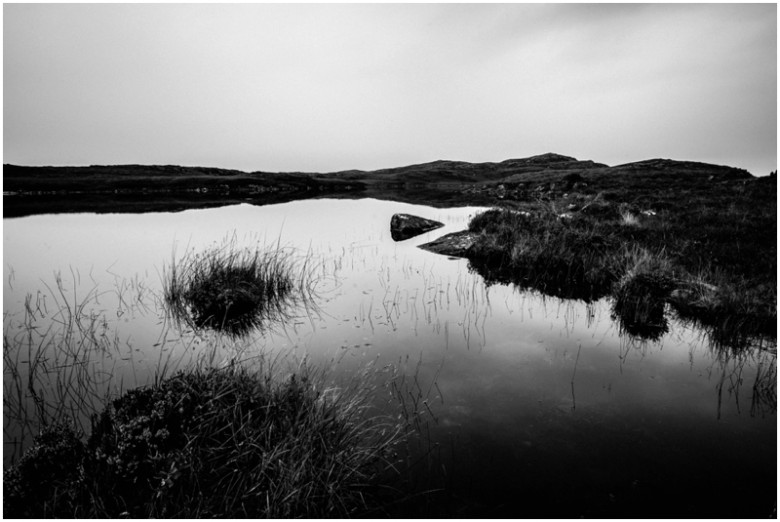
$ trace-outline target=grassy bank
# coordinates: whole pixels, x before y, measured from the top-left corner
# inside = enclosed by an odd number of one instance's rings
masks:
[[[774,179],[749,183],[711,183],[700,179],[695,186],[687,179],[687,190],[660,190],[657,186],[629,180],[624,186],[596,192],[592,188],[540,191],[529,201],[515,201],[474,217],[468,228],[478,237],[469,254],[473,266],[490,280],[510,282],[556,296],[592,300],[611,295],[614,299],[614,311],[624,330],[642,337],[657,337],[665,330],[664,305],[668,303],[680,318],[697,323],[707,329],[713,339],[723,344],[738,344],[753,335],[776,337],[776,204]]]
[[[370,392],[362,385],[343,388],[325,387],[321,376],[303,366],[281,381],[265,368],[250,370],[243,368],[205,369],[179,373],[155,385],[129,391],[95,417],[89,438],[64,424],[46,428],[23,458],[4,474],[4,517],[136,517],[228,517],[311,518],[355,516],[373,507],[372,500],[376,479],[392,465],[393,449],[402,431],[399,423],[367,415]]]

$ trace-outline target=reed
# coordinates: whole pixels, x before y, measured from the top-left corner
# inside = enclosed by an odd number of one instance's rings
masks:
[[[158,297],[137,280],[117,279],[114,289],[95,286],[84,290],[75,281],[66,281],[58,272],[51,284],[44,282],[45,290],[27,294],[21,311],[4,312],[3,361],[4,462],[14,462],[31,444],[34,436],[49,426],[67,424],[82,432],[89,432],[91,417],[125,389],[143,384],[143,379],[124,380],[118,368],[133,364],[134,348],[120,331],[120,323],[137,313],[157,314],[161,311]],[[178,348],[173,346],[156,348],[159,353],[154,372],[159,379],[187,364],[193,353],[180,342]],[[162,324],[161,338],[167,337],[168,325]]]

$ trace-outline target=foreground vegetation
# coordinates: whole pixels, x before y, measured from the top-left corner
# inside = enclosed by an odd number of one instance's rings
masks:
[[[468,253],[472,266],[490,280],[510,282],[557,296],[590,300],[612,295],[615,315],[626,332],[645,338],[656,338],[666,331],[665,305],[670,304],[680,318],[702,325],[714,341],[726,345],[739,345],[752,336],[776,337],[776,183],[774,177],[749,182],[716,181],[691,174],[678,178],[666,176],[667,187],[652,178],[626,179],[625,183],[603,190],[588,185],[580,175],[561,180],[558,189],[536,190],[529,198],[505,203],[504,207],[475,216],[468,228],[477,238]]]
[[[181,372],[153,386],[130,390],[95,417],[89,439],[68,425],[58,424],[45,428],[19,462],[4,473],[4,517],[136,517],[225,517],[314,518],[355,516],[372,507],[375,480],[392,465],[393,449],[402,432],[399,424],[367,416],[369,394],[365,388],[323,388],[321,379],[303,366],[300,371],[279,382],[270,371],[233,367]]]
[[[242,250],[229,241],[218,247],[187,255],[167,272],[164,296],[150,291],[139,281],[117,283],[116,295],[96,289],[81,295],[58,276],[48,294],[28,295],[22,312],[4,314],[4,413],[6,444],[17,449],[4,473],[4,516],[14,518],[47,517],[229,517],[312,518],[356,516],[377,508],[389,495],[388,480],[394,480],[395,448],[409,426],[404,417],[376,414],[377,388],[384,382],[370,366],[339,382],[326,371],[303,362],[283,365],[263,353],[249,354],[234,340],[249,328],[271,328],[274,320],[288,320],[295,304],[310,299],[313,283],[305,262],[282,248]],[[135,310],[160,318],[162,341],[149,350],[160,358],[148,368],[138,362],[138,371],[147,384],[127,381],[115,374],[116,360],[128,361],[136,372],[133,354],[141,349],[121,340],[115,324]],[[180,312],[183,326],[197,326],[196,334],[161,319]]]

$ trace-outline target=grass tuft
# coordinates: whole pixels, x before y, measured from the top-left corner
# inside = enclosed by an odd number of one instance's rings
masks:
[[[232,240],[200,253],[188,252],[180,260],[174,261],[166,272],[164,283],[164,299],[173,318],[195,329],[207,328],[226,333],[233,337],[240,337],[255,329],[264,329],[283,322],[291,317],[294,309],[302,302],[308,307],[312,302],[313,282],[305,261],[299,267],[293,252],[278,247],[267,249],[260,248],[248,249],[238,248]]]
[[[651,253],[642,248],[635,247],[626,251],[626,263],[628,267],[622,277],[615,283],[612,293],[612,315],[618,322],[622,332],[634,337],[651,340],[659,340],[668,330],[668,323],[665,311],[666,302],[677,283],[670,263],[663,253]]]

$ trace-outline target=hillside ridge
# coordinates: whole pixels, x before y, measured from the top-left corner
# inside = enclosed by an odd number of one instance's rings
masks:
[[[473,163],[454,160],[437,160],[426,163],[367,171],[349,170],[326,173],[242,171],[233,169],[168,165],[23,166],[8,164],[3,165],[4,217],[37,213],[86,211],[107,212],[173,210],[240,203],[265,204],[317,197],[367,197],[437,205],[489,205],[497,202],[533,198],[541,192],[581,190],[621,190],[639,188],[656,190],[703,188],[713,183],[759,180],[743,169],[705,163],[664,159],[651,159],[614,166],[550,152],[524,158],[511,158],[496,162]]]
[[[136,173],[169,175],[268,176],[299,176],[334,177],[375,176],[386,177],[397,174],[433,172],[452,173],[459,171],[473,170],[493,179],[496,174],[506,174],[513,169],[528,172],[542,170],[605,169],[628,170],[666,170],[676,168],[683,168],[691,170],[721,170],[725,169],[753,176],[743,169],[721,165],[700,162],[655,158],[611,166],[591,160],[580,160],[574,157],[550,152],[523,158],[511,158],[496,162],[472,162],[457,160],[436,160],[418,164],[369,170],[353,169],[325,172],[287,171],[272,172],[268,171],[244,171],[236,169],[197,166],[128,164],[75,166],[28,166],[12,164],[3,164],[4,176],[13,176],[21,171],[40,174],[49,173],[68,173],[81,174],[102,172],[123,175],[128,175]]]

